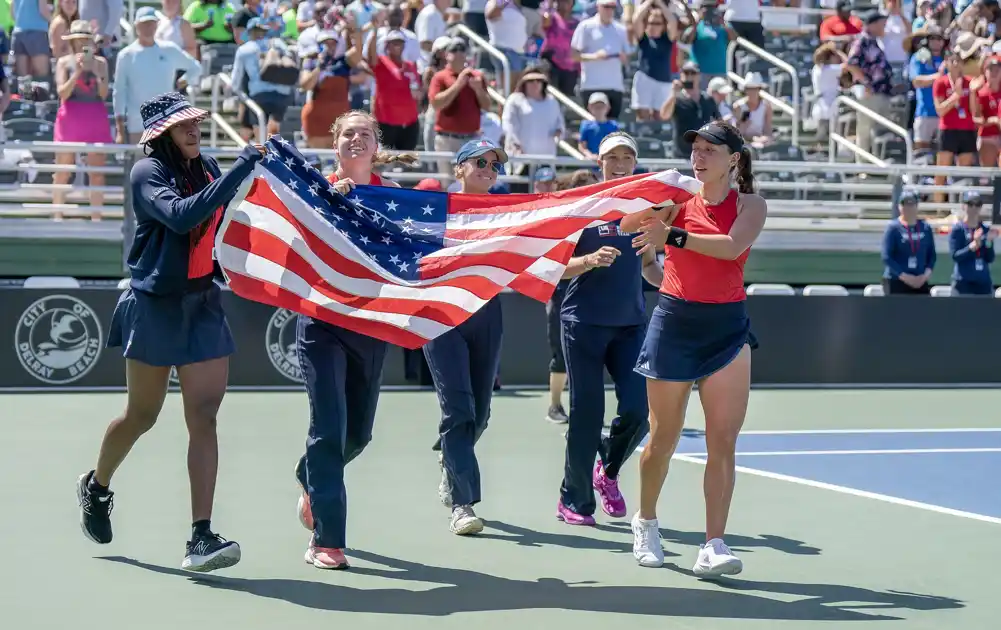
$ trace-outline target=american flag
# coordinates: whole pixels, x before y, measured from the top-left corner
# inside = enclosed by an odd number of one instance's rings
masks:
[[[683,203],[699,190],[700,183],[675,171],[640,175],[552,194],[467,195],[358,184],[348,195],[341,195],[290,143],[276,136],[266,143],[267,154],[240,188],[228,207],[216,237],[216,256],[232,290],[241,297],[300,313],[414,350],[465,321],[489,300],[508,288],[545,303],[566,268],[581,231],[666,202]]]

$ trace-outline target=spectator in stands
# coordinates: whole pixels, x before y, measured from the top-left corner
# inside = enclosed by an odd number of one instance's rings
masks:
[[[318,36],[323,31],[333,31],[337,28],[339,13],[333,10],[328,0],[317,0],[314,7],[316,19],[308,26],[301,30],[297,42],[297,51],[300,59],[315,54],[318,48]]]
[[[317,18],[322,16],[322,12],[317,14],[316,8],[317,0],[301,0],[296,7],[296,18],[297,28],[299,33],[317,23]]]
[[[185,20],[189,22],[199,41],[206,44],[234,43],[234,38],[230,21],[235,12],[231,4],[226,0],[195,0],[188,5],[183,15]]]
[[[119,48],[120,33],[121,29],[120,21],[125,13],[125,2],[121,0],[79,0],[80,18],[96,25],[95,40],[103,56],[107,59],[111,59],[116,56]]]
[[[760,8],[760,0],[728,0],[724,17],[726,24],[735,32],[737,36],[749,41],[756,46],[763,48],[765,44],[764,37],[764,30],[762,24],[762,14]]]
[[[862,33],[864,26],[862,20],[851,14],[852,4],[850,0],[840,0],[836,6],[836,14],[826,17],[821,23],[819,29],[819,37],[822,42],[832,41],[837,42],[847,41]]]
[[[676,17],[663,0],[644,0],[637,10],[631,26],[638,51],[638,69],[633,78],[631,99],[637,120],[644,121],[656,118],[670,95],[672,76],[670,63],[673,45],[678,36],[678,23]]]
[[[89,22],[77,20],[71,24],[70,32],[62,37],[70,44],[71,52],[57,59],[55,71],[55,84],[60,102],[54,128],[54,142],[68,142],[92,144],[111,143],[110,123],[104,102],[107,97],[109,89],[108,67],[106,59],[96,54],[95,36]],[[87,153],[86,160],[88,167],[99,167],[105,165],[105,155],[100,153]],[[76,153],[55,153],[55,163],[61,165],[73,165],[76,157]],[[64,171],[53,174],[55,185],[66,185],[72,173]],[[90,192],[90,204],[96,207],[103,205],[104,194],[100,192]],[[88,173],[91,186],[103,186],[105,177],[99,173]],[[66,193],[58,190],[53,192],[53,203],[58,206],[65,203]],[[92,220],[97,221],[101,219],[100,210],[92,212]],[[62,212],[56,212],[53,219],[62,220]]]
[[[661,110],[661,120],[672,120],[674,140],[674,158],[685,159],[691,156],[691,143],[684,139],[685,132],[699,129],[711,120],[720,118],[720,113],[715,100],[700,90],[700,67],[690,60],[681,67],[681,79],[673,81],[671,94]]]
[[[996,34],[1001,26],[1001,9],[998,4],[998,0],[976,0],[970,2],[956,19],[955,23],[959,29],[980,35],[985,36],[992,32]],[[963,3],[958,3],[960,9]]]
[[[374,41],[376,45],[376,55],[386,55],[386,37],[391,31],[404,36],[404,48],[402,54],[402,59],[416,65],[421,59],[421,51],[419,39],[414,32],[404,27],[405,19],[405,6],[394,2],[387,10],[379,13],[370,23],[371,27],[366,38],[364,55],[367,60],[369,53],[369,49]]]
[[[242,8],[234,13],[231,19],[231,27],[234,39],[237,44],[241,45],[249,41],[246,31],[250,20],[254,18],[259,18],[263,16],[263,11],[262,0],[244,0]]]
[[[488,42],[504,55],[509,65],[511,86],[516,85],[527,63],[524,55],[528,38],[527,21],[522,11],[520,0],[488,0],[484,14],[487,20]],[[499,59],[490,57],[498,78],[502,75],[503,67]]]
[[[14,73],[16,77],[30,77],[37,81],[48,82],[50,75],[50,50],[48,33],[51,11],[47,3],[34,0],[12,0],[11,8],[13,13],[14,23],[11,46],[14,57]]]
[[[423,72],[427,67],[429,63],[434,42],[439,38],[447,35],[446,28],[446,18],[445,11],[451,4],[451,0],[432,0],[426,4],[417,16],[415,24],[416,35],[422,52],[422,58],[418,68]]]
[[[619,124],[613,120],[608,120],[608,115],[611,106],[608,98],[602,91],[590,95],[587,106],[588,111],[595,119],[580,122],[578,150],[585,155],[586,159],[596,160],[598,156],[598,151],[601,141],[611,133],[619,130]]]
[[[53,8],[54,14],[49,26],[48,36],[52,57],[58,59],[68,54],[71,49],[69,43],[62,37],[68,32],[73,21],[80,19],[77,0],[57,0]]]
[[[915,12],[915,18],[912,23],[912,32],[916,30],[921,29],[933,24],[938,25],[935,15],[935,3],[931,0],[918,0]]]
[[[134,25],[136,40],[119,51],[114,75],[113,106],[116,128],[115,142],[119,144],[137,144],[143,131],[140,107],[144,102],[162,94],[174,91],[179,70],[184,72],[183,81],[190,85],[197,85],[202,69],[198,61],[173,44],[155,42],[155,32],[159,21],[154,8],[146,6],[137,10]]]
[[[370,0],[354,0],[345,6],[345,13],[353,16],[355,23],[355,27],[359,29],[363,32],[367,32],[372,29],[371,23],[378,13],[386,11],[386,7],[384,4]]]
[[[905,38],[911,33],[911,23],[902,15],[902,0],[884,0],[884,5],[886,16],[886,23],[883,34],[880,39],[887,59],[891,65],[902,65],[907,63],[909,56],[903,45]]]
[[[614,20],[617,4],[616,0],[597,0],[597,15],[581,21],[573,33],[571,44],[575,60],[581,63],[580,97],[582,101],[589,102],[591,95],[598,91],[604,93],[609,101],[609,118],[617,119],[621,112],[624,89],[624,65],[628,63],[631,50],[627,29],[620,23]]]
[[[859,90],[863,95],[858,100],[864,106],[880,115],[885,116],[889,114],[892,70],[879,41],[883,33],[887,18],[876,11],[870,11],[864,18],[864,31],[851,45],[845,67],[856,84],[863,87]],[[867,116],[858,116],[856,124],[856,145],[862,150],[869,153],[872,143],[873,120]],[[856,161],[862,162],[861,156],[856,156]]]
[[[736,37],[736,33],[724,24],[722,17],[718,12],[714,0],[703,0],[699,21],[694,25],[687,28],[681,38],[682,42],[691,46],[690,59],[699,66],[701,75],[700,89],[706,89],[708,81],[717,76],[726,77],[726,58],[729,42]]]
[[[811,117],[817,128],[817,139],[824,142],[829,138],[831,109],[835,100],[841,93],[841,78],[843,66],[848,57],[832,42],[827,42],[819,47],[815,52],[813,57],[814,65],[811,71],[811,79],[813,90],[817,97],[811,109]]]
[[[557,190],[558,184],[555,171],[550,166],[542,166],[537,169],[533,177],[533,188],[532,192],[537,194],[553,192]]]
[[[423,145],[426,150],[432,150],[434,146],[436,116],[432,105],[428,96],[432,77],[447,66],[447,50],[453,40],[448,36],[443,36],[436,39],[432,46],[428,64],[423,72],[422,79],[424,110]]]
[[[346,24],[338,31],[324,31],[320,33],[315,49],[305,51],[299,87],[307,93],[307,100],[301,111],[301,127],[306,139],[307,146],[311,148],[331,148],[333,141],[332,128],[335,120],[350,109],[349,93],[351,65],[361,61],[361,55],[353,41],[360,39],[353,27]]]
[[[760,148],[771,141],[773,133],[773,127],[772,123],[773,111],[771,104],[761,98],[761,91],[767,87],[760,73],[756,72],[751,72],[746,75],[742,90],[746,96],[734,103],[733,114],[737,122],[737,127],[746,141]]]
[[[297,16],[297,6],[298,0],[283,0],[278,7],[277,13],[281,17],[284,24],[284,29],[282,33],[282,38],[288,42],[294,42],[298,39],[299,32]]]
[[[728,103],[727,98],[732,92],[732,88],[728,79],[723,77],[717,77],[708,82],[707,92],[710,97],[716,104],[720,119],[731,124],[736,125],[736,120],[732,109]]]
[[[971,111],[970,87],[971,79],[963,74],[963,51],[958,46],[946,61],[947,73],[937,78],[932,85],[935,109],[939,117],[939,149],[935,159],[938,166],[952,166],[954,161],[958,166],[973,166],[977,153],[977,140],[976,127]],[[945,176],[935,176],[936,185],[944,185],[946,180]],[[935,199],[940,202],[944,200],[944,194],[936,193]]]
[[[930,225],[918,218],[918,194],[912,191],[904,191],[899,200],[900,215],[889,222],[884,235],[881,254],[884,265],[883,286],[885,295],[930,295],[930,280],[936,261],[936,251],[933,231]]]
[[[463,23],[478,35],[485,39],[489,36],[485,14],[487,0],[461,0],[462,18]]]
[[[173,43],[196,59],[200,58],[200,50],[193,27],[182,15],[181,0],[161,0],[162,5],[161,12],[163,16],[160,20],[155,35],[156,41]]]
[[[539,56],[549,64],[549,78],[554,88],[566,95],[573,96],[580,76],[580,64],[575,61],[571,45],[572,38],[579,22],[573,14],[574,0],[555,0],[555,8],[551,2],[549,8],[543,15],[542,27],[544,38]]]
[[[420,133],[418,105],[421,97],[421,82],[415,62],[403,60],[406,37],[401,31],[390,31],[385,37],[386,55],[375,54],[377,46],[370,45],[367,62],[375,77],[376,90],[372,110],[379,125],[383,146],[389,149],[412,152],[417,147]]]
[[[480,134],[481,112],[489,110],[491,105],[482,73],[466,66],[467,46],[464,40],[456,38],[449,45],[446,58],[448,66],[433,75],[428,90],[428,96],[435,113],[435,129],[434,150],[453,153]],[[451,160],[439,162],[439,172],[450,173]]]
[[[936,80],[942,76],[943,52],[945,40],[941,27],[933,23],[922,29],[914,31],[904,42],[905,49],[910,50],[917,48],[909,62],[908,73],[915,92],[915,105],[912,132],[915,150],[930,149],[938,136],[939,118],[935,105],[932,87]]]
[[[994,167],[999,164],[998,156],[1001,151],[1001,118],[999,118],[999,106],[1001,106],[1001,57],[991,56],[984,61],[984,75],[971,81],[971,90],[975,92],[971,102],[971,112],[977,128],[979,161],[981,167]]]
[[[258,120],[257,113],[243,105],[240,123],[240,133],[247,140],[256,136],[260,125],[266,125],[268,135],[279,134],[280,125],[286,111],[292,103],[294,85],[266,81],[261,77],[263,56],[272,48],[282,50],[286,46],[278,39],[266,39],[269,33],[268,28],[259,18],[252,18],[246,25],[246,34],[250,40],[238,47],[234,60],[232,71],[232,82],[234,89],[246,93],[260,108],[266,117],[264,121]]]
[[[993,295],[993,283],[989,266],[993,263],[995,256],[993,241],[998,237],[998,228],[989,228],[980,218],[982,200],[978,192],[968,191],[963,196],[965,215],[964,220],[953,225],[949,238],[949,246],[954,265],[952,276],[952,288],[957,295]]]
[[[552,96],[547,94],[548,80],[544,74],[531,68],[522,77],[503,108],[502,127],[506,138],[505,147],[508,155],[532,155],[557,156],[558,141],[563,137],[566,130],[565,120],[559,102]],[[516,169],[524,165],[517,165]]]

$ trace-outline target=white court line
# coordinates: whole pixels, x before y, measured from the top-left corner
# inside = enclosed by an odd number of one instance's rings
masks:
[[[820,429],[813,430],[809,429],[801,430],[751,430],[741,431],[739,435],[796,435],[829,434],[910,434],[933,433],[992,433],[1001,432],[1001,427],[996,428],[932,428],[910,429]]]
[[[900,498],[817,481],[750,468],[742,466],[737,466],[736,471],[775,480],[785,481],[796,484],[884,502],[978,521],[1001,525],[1001,518],[988,516]],[[673,459],[705,466],[706,462],[689,455],[674,454]]]
[[[737,451],[736,456],[783,456],[806,455],[872,455],[895,454],[924,454],[947,453],[1001,453],[1001,447],[995,448],[980,447],[978,448],[939,448],[917,449],[900,449],[818,450],[776,451],[751,451],[747,452]],[[690,457],[707,457],[708,453],[683,453]]]

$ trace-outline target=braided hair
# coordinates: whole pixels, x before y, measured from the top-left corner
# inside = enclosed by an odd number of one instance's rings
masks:
[[[169,133],[164,133],[149,142],[146,146],[148,156],[160,160],[176,178],[179,191],[182,197],[189,197],[200,192],[209,185],[209,176],[204,161],[200,155],[193,159],[185,159]],[[206,234],[214,217],[210,217],[195,228],[197,242]]]

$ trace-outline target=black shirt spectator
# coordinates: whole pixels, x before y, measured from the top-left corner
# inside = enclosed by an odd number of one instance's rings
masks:
[[[686,62],[681,69],[681,79],[673,81],[671,94],[661,110],[661,119],[672,121],[674,140],[674,158],[687,158],[691,153],[691,144],[685,141],[683,137],[685,132],[698,129],[712,120],[721,117],[715,100],[699,90],[700,74],[698,65],[692,62]]]

